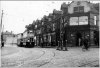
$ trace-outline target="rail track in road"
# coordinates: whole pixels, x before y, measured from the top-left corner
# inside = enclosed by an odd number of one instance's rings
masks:
[[[42,52],[32,49],[34,50],[29,50],[28,52],[26,49],[20,48],[22,49],[18,52],[11,55],[12,54],[9,55],[1,56],[1,66],[4,67],[10,67],[17,66],[25,62],[25,61],[32,60],[33,58],[33,60],[37,59],[43,55],[44,54],[43,50]],[[25,51],[25,50],[26,50],[26,51]]]
[[[20,67],[18,68],[23,67],[43,67],[41,68],[50,67],[56,67],[54,66],[59,67],[98,67],[99,63],[98,62],[99,57],[98,56],[99,52],[98,54],[98,49],[94,49],[94,48],[90,50],[85,52],[79,50],[82,50],[79,48],[73,48],[72,50],[72,48],[68,51],[59,51],[54,49],[50,49],[49,47],[49,49],[45,48],[33,48],[29,49],[27,48],[23,48],[20,52],[21,55],[22,53],[22,56],[14,57],[11,62],[10,61],[8,65],[6,62],[10,60],[11,56],[10,54],[9,58],[4,58],[5,60],[4,59],[5,66],[2,62],[3,67]],[[18,58],[20,59],[17,59]]]
[[[38,67],[42,67],[41,66],[46,64],[50,62],[51,59],[52,61],[52,58],[56,55],[50,51],[44,50],[39,49],[41,50],[37,49],[32,50],[34,49],[29,49],[29,51],[30,52],[24,51],[28,49],[23,48],[22,47],[20,51],[16,53],[11,55],[10,53],[10,55],[6,55],[1,57],[2,58],[1,63],[2,61],[1,66],[4,67],[21,67],[25,66],[25,67],[29,65],[31,66],[34,67],[34,65]],[[31,65],[30,64],[30,63],[34,63]]]
[[[50,51],[42,50],[44,53],[44,54],[40,56],[40,57],[34,60],[30,60],[28,61],[24,64],[19,65],[19,66],[24,67],[40,67],[46,64],[47,64],[54,58],[55,54],[55,53]]]

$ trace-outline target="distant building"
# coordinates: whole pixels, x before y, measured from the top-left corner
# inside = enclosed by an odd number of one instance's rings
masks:
[[[17,42],[17,35],[16,35],[11,32],[5,31],[7,32],[3,32],[3,39],[6,45],[7,44],[16,44]]]

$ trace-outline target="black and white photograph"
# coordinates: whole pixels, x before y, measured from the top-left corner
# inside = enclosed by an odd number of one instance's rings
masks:
[[[98,68],[100,67],[100,63],[99,61],[100,57],[99,53],[100,55],[99,48],[100,50],[99,43],[100,20],[99,16],[100,12],[99,9],[100,1],[99,1],[77,0],[46,0],[23,0],[19,1],[15,0],[16,1],[10,0],[4,0],[0,0],[0,66],[4,68],[39,68],[37,67],[44,68],[58,68],[77,67],[94,67]]]

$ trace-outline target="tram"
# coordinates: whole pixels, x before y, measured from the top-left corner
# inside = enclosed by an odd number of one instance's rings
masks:
[[[46,34],[42,36],[31,36],[21,37],[18,39],[17,40],[17,45],[20,47],[39,47],[43,48],[48,47],[56,47],[56,37],[54,33],[50,34]]]
[[[34,37],[25,37],[27,38],[23,38],[17,39],[17,45],[20,47],[34,47],[35,45]]]

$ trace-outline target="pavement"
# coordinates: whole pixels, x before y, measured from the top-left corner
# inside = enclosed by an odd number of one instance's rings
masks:
[[[99,67],[100,63],[99,62],[100,57],[99,59],[99,48],[91,48],[87,51],[82,51],[81,47],[68,47],[68,51],[60,51],[55,49],[57,48],[26,48],[11,46],[8,46],[4,47],[1,51],[1,66],[4,67],[39,67],[43,68],[52,67],[56,68],[61,67],[59,68],[64,67]]]

